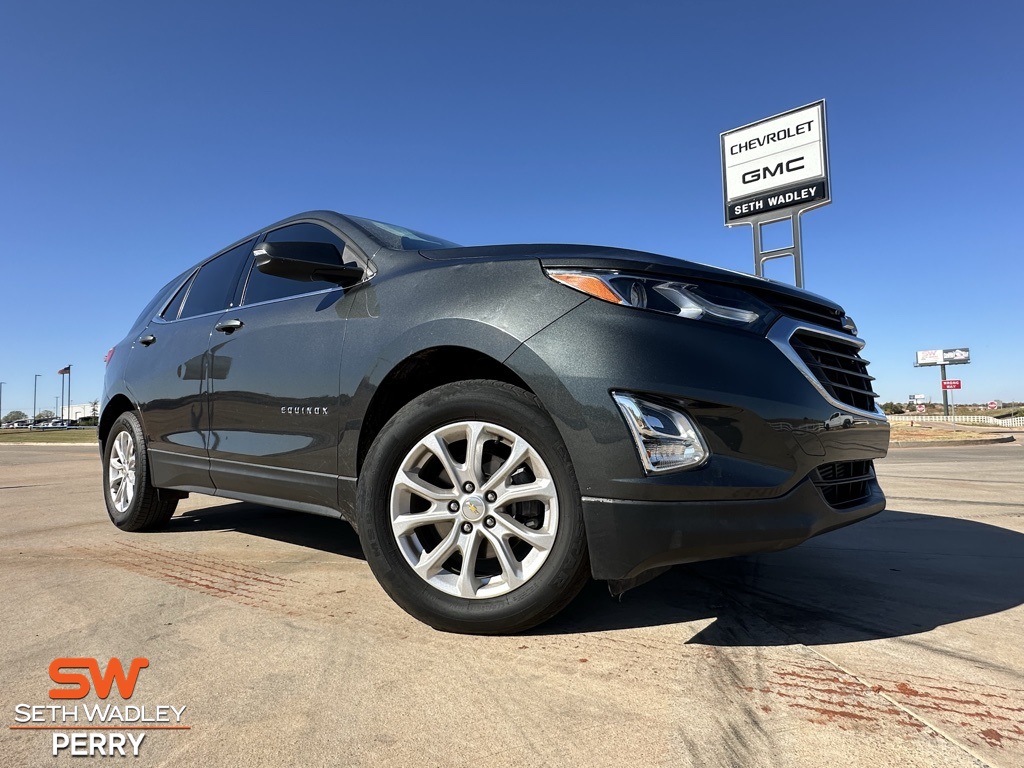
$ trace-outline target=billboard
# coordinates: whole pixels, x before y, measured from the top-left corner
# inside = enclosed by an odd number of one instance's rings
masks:
[[[825,102],[820,101],[722,133],[721,146],[726,225],[730,225],[771,212],[792,208],[811,208],[830,203]]]
[[[970,355],[969,348],[958,348],[938,350],[925,350],[916,352],[915,367],[963,364],[970,363]]]

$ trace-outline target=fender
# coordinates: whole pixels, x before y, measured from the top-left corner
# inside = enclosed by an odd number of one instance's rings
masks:
[[[408,330],[391,340],[377,355],[375,361],[369,361],[369,370],[365,373],[360,365],[342,365],[340,392],[345,408],[355,415],[369,412],[380,384],[400,365],[415,355],[440,347],[462,347],[487,356],[498,362],[506,361],[520,345],[521,341],[503,329],[476,319],[458,318],[439,318]],[[345,422],[339,445],[339,475],[354,478],[356,474],[359,435],[364,422],[360,419]],[[472,370],[467,370],[462,378],[473,378]]]

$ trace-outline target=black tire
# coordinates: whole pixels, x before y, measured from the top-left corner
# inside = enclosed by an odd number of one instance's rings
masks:
[[[427,392],[403,407],[381,430],[367,454],[358,483],[357,523],[364,551],[374,576],[396,603],[413,616],[438,630],[474,634],[506,634],[524,631],[553,617],[577,595],[590,575],[579,487],[567,450],[554,424],[532,394],[512,385],[492,381],[474,380],[445,385]],[[466,597],[446,592],[415,572],[392,524],[392,494],[399,469],[412,457],[422,441],[436,431],[463,422],[479,422],[500,429],[524,440],[554,488],[548,501],[531,501],[485,506],[487,517],[476,516],[481,549],[477,549],[470,580],[485,585],[494,580],[503,586],[505,567],[496,575],[478,575],[478,563],[500,563],[494,536],[503,527],[493,519],[501,514],[515,523],[523,504],[535,504],[526,527],[537,527],[543,519],[553,520],[553,529],[543,535],[551,537],[537,569],[518,586],[504,585],[506,593],[487,597]],[[448,558],[439,568],[442,578],[457,578],[465,550],[460,548],[457,562]],[[503,444],[501,438],[480,442],[480,454],[494,466],[494,454]],[[514,488],[516,475],[530,476],[530,467],[524,464],[510,470],[511,478],[498,484],[504,494]],[[511,534],[506,553],[531,547]],[[477,513],[475,496],[472,503],[463,498],[465,514]],[[464,522],[451,524],[448,535],[457,535],[456,526],[467,533]],[[423,546],[421,561],[434,551]],[[498,475],[508,457],[490,475]],[[522,563],[516,562],[511,570],[515,573]],[[461,466],[471,465],[468,456]]]
[[[150,482],[145,436],[138,418],[133,412],[125,412],[115,421],[104,445],[103,460],[103,477],[104,499],[109,517],[119,529],[133,532],[152,531],[164,528],[174,513],[178,498],[162,498]],[[131,466],[126,465],[125,474],[121,483],[116,483],[116,477],[119,473],[120,457],[126,444],[134,448],[134,461]],[[115,474],[115,487],[125,486],[125,494],[129,486],[133,489],[130,498],[119,495],[112,490],[111,475]]]

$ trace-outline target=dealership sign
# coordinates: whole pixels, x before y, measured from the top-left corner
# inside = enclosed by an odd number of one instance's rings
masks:
[[[811,104],[722,133],[721,146],[726,225],[740,223],[747,219],[763,218],[765,214],[793,209],[805,210],[830,203],[825,102],[821,100]]]
[[[970,353],[969,348],[953,348],[955,349],[932,350],[916,351],[915,367],[961,364],[966,364],[970,363]]]

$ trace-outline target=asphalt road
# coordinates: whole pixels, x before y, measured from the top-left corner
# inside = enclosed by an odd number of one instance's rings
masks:
[[[14,730],[18,705],[76,704],[49,700],[49,665],[57,657],[147,658],[130,704],[186,707],[180,722],[190,730],[147,729],[135,765],[271,766],[288,765],[460,765],[883,766],[1024,766],[1024,450],[1019,443],[980,447],[896,449],[879,467],[891,509],[865,523],[826,535],[788,552],[678,568],[616,601],[595,583],[561,617],[527,636],[483,638],[442,634],[413,621],[389,601],[370,575],[352,530],[336,521],[196,496],[184,502],[167,533],[121,534],[105,518],[95,448],[0,446],[0,629],[2,766],[45,765],[79,758],[50,756],[54,730]],[[124,706],[115,688],[107,702]],[[83,703],[104,703],[91,692]]]

